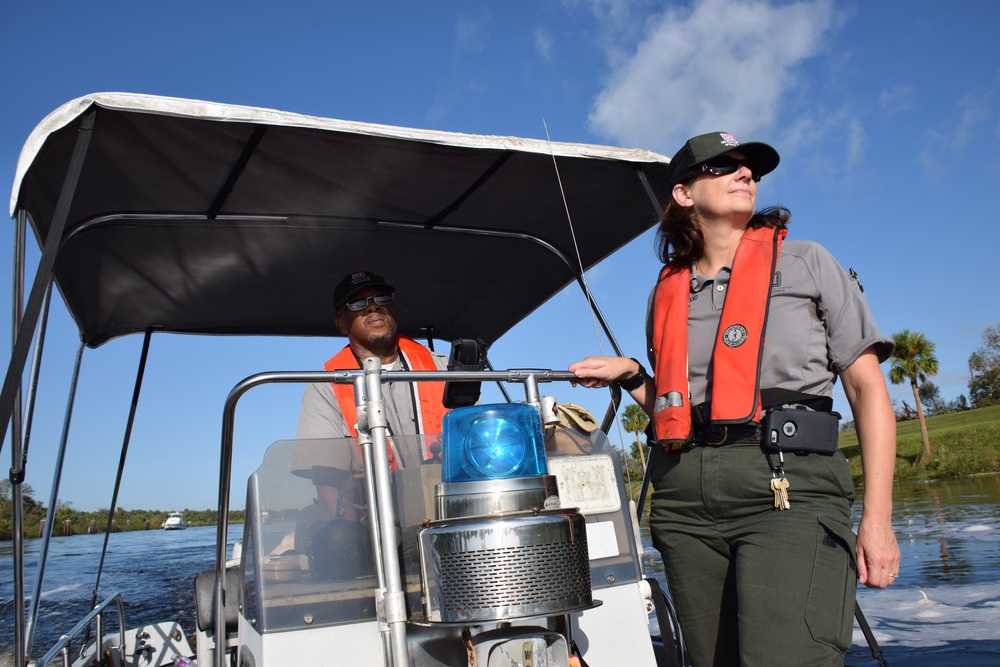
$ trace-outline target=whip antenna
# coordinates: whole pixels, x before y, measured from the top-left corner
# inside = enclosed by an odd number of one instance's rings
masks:
[[[599,351],[603,356],[603,347],[593,306],[594,300],[586,278],[572,220],[554,151],[551,145],[551,140],[545,119],[542,120],[559,189],[562,199],[570,232],[573,247],[576,257],[581,284],[590,308],[590,313]]]
[[[553,164],[569,227],[574,250],[577,260],[580,279],[590,310],[591,317],[600,355],[604,354],[595,311],[596,304],[587,282],[572,220],[554,151],[551,145],[551,140],[545,119],[542,120]],[[627,462],[621,422],[618,418],[616,399],[613,398],[604,421],[609,425],[612,418],[617,426],[619,439],[622,444],[622,455]],[[629,490],[629,497],[632,498],[631,485],[631,473],[627,464],[623,466]],[[617,349],[617,345],[611,337],[612,342],[619,356],[623,356]],[[606,429],[602,425],[602,430]]]

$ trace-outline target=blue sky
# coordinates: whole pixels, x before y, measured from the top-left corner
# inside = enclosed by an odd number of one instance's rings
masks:
[[[844,1],[694,0],[674,3],[636,0],[547,0],[489,3],[466,0],[419,3],[199,2],[3,3],[0,7],[0,80],[7,101],[0,109],[0,183],[11,184],[19,150],[35,124],[61,103],[92,92],[139,92],[266,107],[314,115],[431,129],[544,138],[546,124],[553,140],[640,147],[671,155],[691,135],[718,130],[773,144],[783,156],[780,168],[761,182],[758,204],[783,204],[792,210],[791,237],[818,240],[860,275],[880,329],[888,335],[905,328],[921,331],[936,344],[941,371],[933,379],[947,400],[967,391],[967,361],[986,327],[1000,320],[1000,301],[993,293],[1000,237],[996,204],[1000,159],[1000,51],[995,44],[1000,5],[989,0],[943,3],[928,0]],[[154,339],[119,503],[123,508],[203,508],[216,506],[221,407],[231,387],[250,374],[266,370],[318,368],[344,341],[161,336]],[[86,511],[108,506],[141,340],[117,340],[85,353],[60,498]],[[559,294],[495,345],[490,355],[497,368],[564,367],[586,354],[610,351],[595,333],[577,289]],[[642,358],[645,298],[658,270],[649,233],[591,271],[587,279],[625,354]],[[60,303],[54,303],[26,476],[38,499],[47,502],[77,336]],[[300,387],[269,387],[245,397],[238,412],[233,505],[240,506],[245,477],[256,467],[268,442],[295,435]],[[559,387],[553,394],[603,415],[606,393]],[[11,227],[0,235],[0,274],[10,276]],[[10,331],[9,277],[0,289],[0,330]],[[913,401],[907,386],[889,386],[893,399]],[[850,409],[838,390],[837,409]]]

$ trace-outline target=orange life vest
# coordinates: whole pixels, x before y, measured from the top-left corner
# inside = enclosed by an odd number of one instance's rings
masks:
[[[416,405],[416,434],[437,434],[441,432],[443,415],[448,411],[443,405],[444,382],[415,382],[417,400]],[[424,346],[410,338],[400,335],[398,339],[398,347],[406,365],[410,370],[425,371],[433,371],[438,370],[431,352]],[[357,438],[357,413],[353,385],[333,383],[331,385],[346,424],[352,435]],[[324,364],[327,371],[360,369],[360,365],[349,345]],[[389,468],[396,469],[395,463],[391,459]],[[425,452],[425,456],[429,456],[430,452]],[[390,446],[390,459],[392,455]]]
[[[745,231],[735,254],[729,285],[713,350],[711,369],[712,376],[711,421],[723,423],[745,423],[759,420],[761,411],[759,377],[770,294],[781,243],[788,231],[783,229],[764,227]],[[656,392],[653,421],[657,440],[664,444],[685,443],[693,435],[687,370],[688,352],[688,309],[691,286],[691,267],[666,266],[661,272],[653,299],[652,326]]]

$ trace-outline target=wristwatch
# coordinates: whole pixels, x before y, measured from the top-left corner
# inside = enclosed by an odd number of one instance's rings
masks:
[[[617,383],[619,387],[627,392],[633,391],[643,386],[648,376],[643,365],[634,358],[630,359],[638,365],[638,372],[629,378],[618,380]]]

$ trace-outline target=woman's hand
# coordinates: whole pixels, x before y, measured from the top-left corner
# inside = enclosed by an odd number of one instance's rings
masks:
[[[641,369],[637,361],[630,358],[603,356],[588,356],[582,360],[571,364],[568,369],[576,375],[578,380],[571,383],[575,386],[578,384],[587,388],[605,388],[617,381],[624,380],[634,377]],[[628,392],[634,401],[648,414],[652,415],[652,398],[655,394],[652,378],[646,377],[642,384]]]
[[[589,356],[567,367],[580,379],[576,382],[571,382],[574,386],[578,384],[587,388],[605,388],[618,380],[633,376],[640,371],[632,359],[624,357],[600,356]]]
[[[885,588],[894,582],[899,573],[900,553],[891,523],[866,518],[863,513],[858,529],[856,550],[857,558],[859,583],[871,588]]]

